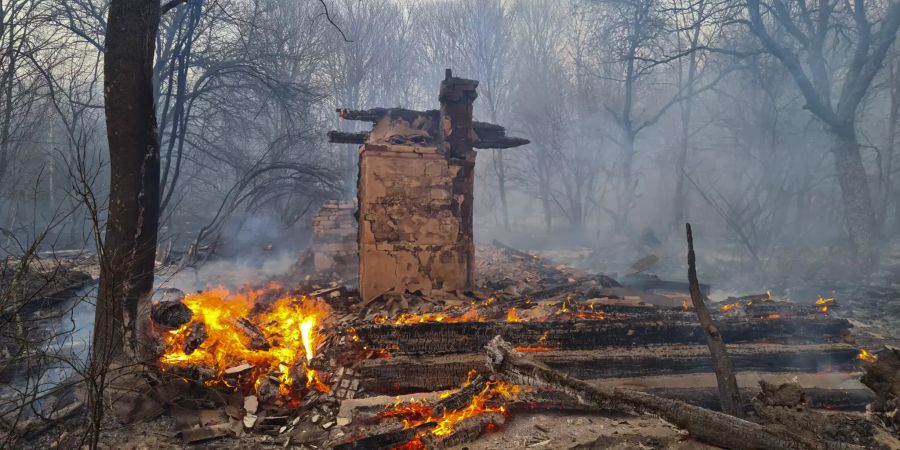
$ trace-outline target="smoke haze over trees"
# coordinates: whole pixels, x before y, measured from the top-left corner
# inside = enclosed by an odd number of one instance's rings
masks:
[[[185,0],[160,16],[152,74],[160,152],[159,241],[166,254],[233,245],[249,234],[256,243],[276,235],[294,239],[324,199],[353,197],[356,186],[356,147],[326,143],[326,130],[356,131],[360,124],[338,120],[334,109],[385,106],[431,109],[445,68],[480,82],[475,117],[502,125],[532,143],[519,149],[481,151],[476,184],[476,239],[487,240],[497,235],[538,237],[557,244],[580,244],[636,256],[649,239],[681,245],[683,223],[690,220],[719,250],[756,267],[786,252],[828,247],[849,266],[865,267],[877,260],[880,243],[900,230],[897,126],[900,114],[900,50],[896,45],[900,6],[891,1],[701,0],[324,0]],[[104,115],[103,68],[109,3],[102,0],[14,0],[3,2],[0,49],[0,252],[12,254],[44,228],[54,226],[43,246],[57,249],[91,247],[91,213],[73,187],[73,167],[82,167],[105,219],[110,165]]]

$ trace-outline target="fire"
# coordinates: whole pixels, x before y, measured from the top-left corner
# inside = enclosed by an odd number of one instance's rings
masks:
[[[860,349],[858,356],[859,360],[869,363],[875,363],[878,359],[877,355],[871,353],[865,349]]]
[[[689,311],[690,306],[687,300],[682,300],[682,307],[683,311]]]
[[[317,372],[306,365],[314,358],[316,348],[325,338],[317,332],[330,311],[328,305],[321,301],[304,296],[283,295],[273,302],[271,306],[259,312],[255,311],[256,302],[261,296],[277,294],[280,287],[273,285],[263,289],[251,289],[235,292],[220,288],[186,296],[183,302],[193,313],[192,320],[178,329],[170,331],[165,338],[166,350],[160,359],[161,366],[202,366],[212,369],[216,376],[207,383],[228,385],[224,378],[226,369],[245,363],[252,365],[252,378],[254,386],[258,387],[264,377],[273,376],[279,380],[281,393],[288,396],[294,384],[293,373],[295,368],[301,368],[307,379],[305,385],[325,392],[328,388],[318,377]],[[184,347],[196,325],[203,325],[208,337],[193,350]],[[261,344],[248,335],[247,329],[255,328],[264,340]]]
[[[820,311],[827,314],[830,305],[834,304],[834,298],[824,298],[820,296],[815,302],[818,307]]]
[[[781,314],[770,314],[766,317],[769,319],[779,319],[785,317]]]
[[[518,315],[516,309],[517,308],[511,308],[507,311],[506,320],[508,322],[520,322],[521,320]]]
[[[727,304],[722,306],[720,311],[727,312],[736,307],[740,305],[737,303],[730,303],[732,304]]]
[[[382,413],[382,417],[399,417],[405,429],[411,428],[430,422],[436,423],[436,426],[424,432],[414,440],[406,444],[402,448],[416,449],[423,448],[419,439],[426,433],[430,433],[436,436],[446,436],[452,433],[458,423],[466,419],[490,412],[506,414],[507,410],[504,405],[495,406],[489,403],[495,400],[504,399],[511,400],[516,398],[523,390],[521,386],[510,384],[501,380],[492,380],[485,383],[485,387],[475,395],[467,406],[453,411],[447,411],[443,415],[435,417],[433,407],[415,399],[402,403],[398,402]],[[467,386],[472,382],[472,372],[463,387]]]
[[[547,352],[556,350],[558,349],[550,347],[542,346],[518,346],[513,349],[520,352]]]

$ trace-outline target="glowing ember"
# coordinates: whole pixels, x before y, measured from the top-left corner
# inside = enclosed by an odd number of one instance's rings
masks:
[[[192,321],[177,329],[169,331],[165,337],[166,351],[160,359],[161,366],[202,366],[212,369],[216,376],[207,383],[230,386],[224,379],[226,369],[245,363],[252,364],[251,381],[257,388],[264,377],[271,375],[280,381],[280,393],[289,395],[294,384],[293,369],[301,367],[307,379],[305,385],[325,392],[329,388],[319,379],[316,371],[306,366],[315,356],[316,347],[325,339],[317,331],[330,311],[328,305],[321,301],[303,296],[283,295],[262,311],[255,312],[256,301],[263,295],[277,294],[279,287],[274,285],[265,289],[247,290],[233,293],[223,288],[187,295],[182,302],[193,312]],[[208,337],[192,351],[184,346],[191,337],[191,331],[195,324],[203,324]],[[265,345],[253,345],[253,336],[248,337],[247,327],[255,327],[265,340]]]
[[[520,322],[521,320],[518,315],[516,309],[517,308],[511,308],[507,311],[506,320],[508,322]]]
[[[770,314],[766,317],[769,319],[779,319],[785,317],[781,314]]]
[[[685,311],[689,311],[690,306],[687,300],[682,300],[682,309]]]
[[[722,306],[720,311],[727,312],[740,305],[737,303],[730,303],[732,304],[727,304]]]
[[[860,351],[858,355],[858,359],[868,363],[875,363],[878,359],[877,355],[875,355],[871,353],[865,349],[860,349]]]
[[[556,348],[547,347],[543,346],[518,346],[513,349],[520,352],[547,352],[557,350]]]

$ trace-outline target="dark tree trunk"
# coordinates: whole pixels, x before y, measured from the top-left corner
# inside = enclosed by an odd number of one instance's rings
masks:
[[[849,124],[846,130],[831,130],[835,136],[835,142],[832,151],[834,158],[836,172],[841,189],[848,229],[857,258],[863,268],[869,267],[876,262],[877,248],[877,223],[871,199],[867,176],[862,161],[859,149],[859,145],[853,126]]]
[[[104,365],[124,354],[126,336],[132,351],[136,350],[139,310],[148,309],[152,288],[158,224],[160,159],[153,93],[153,63],[155,38],[160,18],[160,4],[158,0],[112,0],[109,8],[104,66],[104,83],[106,122],[110,155],[110,187],[108,216],[102,254],[100,285],[97,302],[93,352],[96,363]]]
[[[498,183],[499,194],[501,203],[503,223],[505,231],[511,231],[509,219],[505,172],[504,159],[503,160],[502,150],[493,150],[493,157]]]

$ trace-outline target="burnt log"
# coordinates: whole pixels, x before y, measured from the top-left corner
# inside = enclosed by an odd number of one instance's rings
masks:
[[[815,439],[840,442],[872,448],[900,448],[900,441],[890,435],[882,428],[860,416],[843,413],[825,413],[811,409],[808,403],[805,391],[797,384],[789,383],[776,386],[762,380],[760,393],[752,399],[752,404],[755,415],[769,423],[779,424]]]
[[[646,393],[623,388],[598,387],[556,371],[516,351],[498,336],[486,348],[488,355],[488,364],[492,371],[510,382],[545,389],[555,389],[566,393],[584,404],[595,405],[598,409],[636,415],[649,414],[657,416],[687,431],[700,441],[726,448],[740,450],[782,449],[786,450],[807,449],[861,449],[865,447],[845,443],[810,438],[783,426],[762,425],[726,414],[697,407],[680,401],[662,398]]]
[[[532,357],[554,369],[580,379],[627,378],[650,376],[677,375],[714,372],[707,348],[701,345],[674,346],[610,347],[601,352],[585,350],[566,351],[560,350],[531,352]],[[467,353],[453,355],[397,356],[387,359],[364,360],[358,368],[361,386],[367,391],[387,395],[450,389],[463,384],[470,370],[476,370],[482,375],[489,374],[483,364],[483,353]],[[767,344],[740,344],[729,347],[735,369],[740,371],[812,373],[832,371],[849,372],[856,370],[857,350],[848,344],[822,344],[791,346]]]
[[[188,355],[192,354],[208,337],[208,335],[205,324],[201,322],[196,322],[191,326],[189,330],[183,346],[184,353]]]
[[[234,323],[237,327],[248,340],[244,344],[248,349],[255,350],[268,350],[270,345],[265,336],[259,328],[247,319],[242,317],[234,320]]]
[[[417,426],[408,428],[403,428],[402,424],[396,423],[393,427],[386,431],[376,432],[369,431],[362,437],[353,441],[337,445],[333,448],[336,450],[385,450],[392,449],[415,439],[418,435],[426,432],[437,425],[433,422],[428,422]]]
[[[864,366],[864,375],[859,380],[874,392],[876,397],[875,401],[870,404],[868,408],[874,416],[881,420],[883,424],[896,432],[900,431],[900,349],[887,347],[870,358]],[[870,359],[874,357],[878,358],[874,362]]]
[[[473,398],[485,389],[487,385],[486,381],[480,374],[467,385],[445,398],[437,402],[434,406],[432,412],[432,416],[439,417],[444,415],[449,411],[454,411],[464,408],[472,402]]]
[[[190,322],[193,316],[193,312],[185,305],[180,301],[164,301],[155,303],[151,307],[151,318],[154,323],[170,329],[176,329]]]
[[[604,320],[579,320],[544,322],[461,322],[453,323],[431,322],[402,325],[370,325],[355,328],[362,343],[374,349],[390,349],[391,355],[433,355],[470,352],[487,344],[496,335],[504,336],[515,346],[532,346],[539,342],[546,342],[546,346],[562,350],[592,350],[614,347],[642,346],[658,344],[705,344],[705,334],[699,324],[693,321],[677,320],[673,316],[666,320],[616,320],[611,318]],[[847,320],[823,317],[817,318],[792,318],[762,319],[741,317],[722,319],[719,326],[721,333],[727,336],[730,344],[760,342],[791,344],[840,342],[851,326]]]
[[[423,446],[429,450],[435,450],[444,449],[461,445],[475,440],[482,434],[493,427],[505,424],[505,418],[503,414],[492,412],[488,412],[464,419],[455,424],[452,432],[445,435],[439,435],[432,433],[426,433],[420,439]]]

